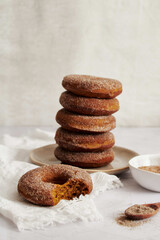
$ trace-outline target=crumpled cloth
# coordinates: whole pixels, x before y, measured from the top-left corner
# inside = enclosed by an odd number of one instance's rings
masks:
[[[37,167],[36,165],[29,163],[29,154],[32,149],[54,143],[53,133],[48,132],[37,129],[27,136],[17,137],[13,137],[9,135],[4,135],[1,141],[0,150],[0,213],[14,222],[20,231],[24,230],[43,229],[49,225],[63,224],[80,220],[83,221],[103,221],[103,216],[99,212],[94,202],[94,198],[104,191],[121,187],[123,186],[120,180],[115,176],[100,172],[91,174],[91,176],[93,183],[93,189],[90,195],[81,196],[72,200],[61,200],[55,207],[45,207],[34,205],[24,200],[17,192],[17,184],[20,177],[26,172]]]

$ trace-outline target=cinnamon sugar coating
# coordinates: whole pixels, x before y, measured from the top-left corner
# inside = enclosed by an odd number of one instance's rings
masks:
[[[55,205],[62,199],[72,199],[75,197],[79,197],[81,193],[82,195],[89,194],[92,190],[92,181],[90,176],[85,170],[74,167],[61,164],[55,164],[53,165],[40,167],[29,171],[23,175],[20,179],[18,183],[18,191],[22,197],[31,202],[35,204],[42,205],[51,206]]]
[[[73,132],[66,130],[62,128],[58,128],[60,129],[57,129],[55,137],[56,142],[59,146],[71,151],[88,151],[86,152],[93,151],[99,151],[105,149],[111,148],[114,144],[115,143],[114,136],[111,132],[99,133],[91,133],[77,132]]]
[[[119,102],[116,98],[112,99],[106,99],[90,98],[86,97],[78,96],[70,92],[66,91],[61,94],[60,101],[61,105],[66,109],[72,112],[73,112],[86,115],[99,116],[106,115],[110,115],[114,113],[119,110]]]
[[[66,76],[65,76],[62,82],[63,87],[67,90],[78,95],[82,96],[100,98],[113,98],[119,95],[122,91],[122,84],[117,80],[112,79],[108,78],[104,78],[86,75],[68,75]]]
[[[57,147],[54,153],[57,158],[62,161],[62,163],[84,168],[92,168],[104,166],[113,161],[114,157],[114,153],[112,149],[109,149],[97,152],[74,152],[66,150],[60,147]]]
[[[68,111],[64,109],[60,109],[62,110],[59,110],[56,116],[56,121],[64,128],[73,131],[79,131],[98,132],[104,132],[109,131],[116,127],[116,122],[115,117],[111,115],[107,116],[93,116],[79,115]]]

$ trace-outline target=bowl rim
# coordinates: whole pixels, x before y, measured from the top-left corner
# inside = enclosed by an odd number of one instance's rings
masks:
[[[137,158],[146,157],[152,157],[152,156],[160,158],[160,154],[143,154],[145,155],[140,155],[136,156],[131,159],[130,158],[128,165],[129,163],[129,167],[131,170],[131,168],[135,169],[140,172],[144,172],[148,174],[157,175],[155,176],[160,176],[160,173],[156,173],[154,172],[148,171],[141,169],[139,169],[139,168],[132,165],[132,162],[137,161]],[[152,165],[147,165],[150,166]],[[142,166],[144,166],[143,164]]]

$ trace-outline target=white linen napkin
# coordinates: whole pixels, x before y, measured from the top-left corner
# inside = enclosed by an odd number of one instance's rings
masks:
[[[91,174],[93,185],[93,189],[91,195],[81,196],[70,201],[66,200],[61,200],[55,207],[43,207],[34,205],[24,200],[17,192],[17,184],[20,177],[26,172],[38,166],[27,162],[29,159],[29,153],[31,149],[45,145],[52,144],[54,140],[53,138],[54,134],[37,129],[27,136],[19,137],[13,137],[8,135],[4,135],[1,141],[0,150],[0,213],[14,222],[20,231],[27,229],[29,230],[38,229],[42,229],[49,225],[63,224],[80,220],[83,221],[99,221],[103,219],[103,217],[99,212],[96,207],[93,200],[95,196],[98,196],[102,192],[112,189],[122,187],[122,184],[116,176],[107,174],[100,172]]]

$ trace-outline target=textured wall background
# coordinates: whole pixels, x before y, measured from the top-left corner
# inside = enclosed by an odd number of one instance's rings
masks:
[[[115,115],[117,118],[117,125],[124,126],[160,126],[160,0],[67,0],[0,0],[0,97],[1,101],[0,108],[0,125],[55,125],[54,117],[57,111],[60,107],[58,100],[62,91],[61,82],[63,76],[71,73],[88,74],[119,79],[123,84],[123,94],[119,97],[121,108],[119,112]]]

